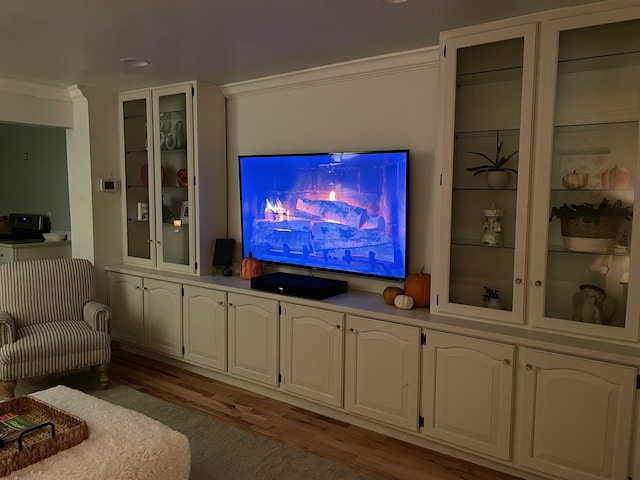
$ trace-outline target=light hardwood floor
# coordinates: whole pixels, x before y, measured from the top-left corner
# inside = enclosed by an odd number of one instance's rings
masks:
[[[110,371],[111,378],[116,382],[234,426],[279,442],[292,448],[309,452],[344,465],[374,479],[421,480],[514,480],[514,477],[444,455],[336,420],[260,395],[153,360],[128,352],[116,350],[113,355]]]

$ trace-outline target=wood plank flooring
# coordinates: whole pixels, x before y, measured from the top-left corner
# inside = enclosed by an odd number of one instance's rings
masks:
[[[292,448],[312,453],[348,467],[375,480],[515,480],[512,476],[463,461],[342,422],[172,366],[125,351],[117,350],[113,352],[110,376],[116,382],[215,419],[284,444]]]

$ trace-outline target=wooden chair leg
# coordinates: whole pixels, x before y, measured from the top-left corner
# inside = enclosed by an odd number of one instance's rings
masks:
[[[8,381],[0,381],[0,399],[5,400],[9,399],[14,398],[14,392],[17,384],[17,380],[12,380]]]
[[[103,389],[107,389],[109,385],[109,379],[108,370],[109,364],[102,364],[97,366],[99,377],[100,387]]]

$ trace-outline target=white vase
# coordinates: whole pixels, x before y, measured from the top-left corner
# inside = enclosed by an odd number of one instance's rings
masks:
[[[506,188],[509,183],[510,177],[510,172],[507,170],[490,170],[486,172],[486,182],[488,186],[492,189],[501,189]]]

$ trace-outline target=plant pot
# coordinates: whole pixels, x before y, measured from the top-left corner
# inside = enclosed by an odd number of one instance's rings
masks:
[[[500,310],[504,309],[504,304],[500,298],[490,298],[486,303],[487,308],[495,309],[499,309]]]
[[[561,230],[563,241],[563,245],[566,250],[591,253],[605,253],[613,248],[616,243],[616,237],[620,220],[618,217],[601,217],[599,223],[587,223],[579,219],[573,219],[561,218]]]
[[[510,177],[510,172],[507,170],[490,170],[486,172],[486,182],[490,189],[502,189],[507,187],[509,183]]]

